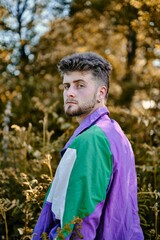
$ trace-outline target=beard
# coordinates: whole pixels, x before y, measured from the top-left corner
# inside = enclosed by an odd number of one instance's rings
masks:
[[[72,106],[73,105],[67,105],[69,106],[65,108],[65,114],[68,116],[72,117],[76,116],[80,116],[84,114],[89,114],[94,108],[97,102],[96,99],[96,95],[95,93],[93,97],[90,101],[83,103],[82,102],[79,106],[78,103]]]

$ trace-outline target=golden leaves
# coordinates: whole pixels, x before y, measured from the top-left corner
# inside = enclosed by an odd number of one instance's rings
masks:
[[[140,9],[143,5],[143,1],[141,0],[130,0],[130,5],[134,7],[135,8]]]

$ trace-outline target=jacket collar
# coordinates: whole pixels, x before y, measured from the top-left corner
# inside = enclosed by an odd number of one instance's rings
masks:
[[[84,119],[74,132],[73,134],[68,141],[64,147],[61,152],[61,156],[63,155],[65,151],[69,146],[72,142],[75,137],[91,126],[95,124],[98,120],[100,118],[104,115],[109,115],[109,111],[108,111],[107,107],[103,107],[96,109],[96,110]]]

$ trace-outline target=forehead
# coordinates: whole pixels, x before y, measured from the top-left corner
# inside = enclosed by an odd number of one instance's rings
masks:
[[[83,70],[83,72],[79,71],[72,71],[74,72],[69,72],[64,74],[63,79],[63,83],[69,82],[70,83],[76,81],[80,81],[89,82],[94,80],[94,77],[92,73],[87,71],[84,72]]]

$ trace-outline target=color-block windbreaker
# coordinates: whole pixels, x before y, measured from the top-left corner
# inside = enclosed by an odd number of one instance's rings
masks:
[[[41,213],[33,233],[33,240],[37,240],[42,239],[41,235],[44,231],[49,235],[49,239],[58,239],[56,230],[59,226],[63,229],[65,224],[69,223],[76,217],[82,218],[82,222],[80,231],[84,240],[142,240],[144,239],[139,220],[137,202],[137,182],[133,152],[130,144],[117,122],[109,118],[109,113],[106,106],[98,109],[90,115],[81,123],[67,143],[62,151],[62,158],[58,167],[50,189],[47,196]],[[73,225],[73,231],[64,239],[81,239],[77,236],[72,236],[76,226]]]

